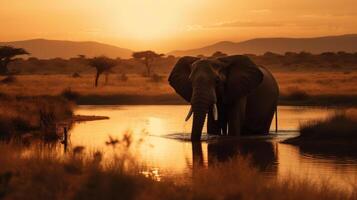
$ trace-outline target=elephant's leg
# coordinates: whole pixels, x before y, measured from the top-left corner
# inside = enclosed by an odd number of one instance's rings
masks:
[[[263,133],[268,134],[270,130],[270,127],[274,117],[275,112],[277,108],[277,103],[274,105],[273,106],[270,111],[267,115],[265,121],[264,119],[265,123],[263,127]]]
[[[241,135],[241,133],[245,117],[246,97],[239,99],[232,104],[232,106],[229,111],[228,122],[228,135],[233,136],[237,136]]]
[[[225,115],[224,119],[223,120],[222,118],[221,122],[220,120],[220,125],[222,133],[222,135],[227,135],[228,126],[228,122]]]
[[[227,135],[227,130],[228,126],[227,128],[228,123],[227,118],[228,118],[226,110],[226,106],[228,105],[222,104],[224,105],[220,105],[222,106],[218,108],[219,112],[219,122],[222,133],[222,135]]]
[[[213,115],[213,111],[211,108],[208,113],[207,128],[207,134],[214,135],[221,135],[221,130],[219,120],[215,121]]]
[[[231,136],[235,136],[240,135],[241,126],[239,116],[239,104],[237,103],[235,103],[230,106],[230,110],[228,116],[228,135]]]

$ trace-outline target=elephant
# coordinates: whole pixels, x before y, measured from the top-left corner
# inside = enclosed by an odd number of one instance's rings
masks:
[[[269,133],[270,126],[275,112],[277,108],[279,93],[279,88],[277,82],[270,71],[264,67],[256,65],[250,58],[244,55],[234,55],[212,59],[208,58],[202,59],[196,57],[188,56],[181,57],[174,66],[169,76],[168,80],[171,87],[184,99],[192,105],[186,118],[186,122],[193,114],[191,137],[191,141],[200,141],[203,127],[207,114],[207,133],[214,135],[224,135],[235,136],[257,134],[265,134]]]

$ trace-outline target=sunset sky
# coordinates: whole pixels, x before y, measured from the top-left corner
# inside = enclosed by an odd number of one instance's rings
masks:
[[[0,41],[8,41],[38,38],[82,41],[88,40],[108,43],[135,50],[150,49],[164,52],[176,49],[185,49],[202,46],[220,41],[238,41],[258,37],[305,37],[357,33],[357,4],[355,0],[224,0],[0,0]]]

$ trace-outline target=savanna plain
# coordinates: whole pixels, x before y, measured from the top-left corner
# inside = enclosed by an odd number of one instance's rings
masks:
[[[347,192],[328,180],[318,183],[308,177],[301,179],[290,177],[279,178],[268,176],[253,164],[250,156],[236,155],[224,162],[214,162],[198,167],[192,164],[189,178],[182,181],[182,177],[163,177],[159,179],[148,171],[148,166],[140,161],[130,150],[134,145],[133,135],[128,132],[117,138],[109,138],[104,145],[113,150],[110,154],[111,159],[104,159],[106,152],[95,150],[89,152],[82,146],[71,146],[62,154],[63,135],[58,134],[58,128],[63,129],[62,125],[71,130],[71,126],[81,119],[95,119],[95,116],[79,116],[74,113],[78,105],[179,105],[186,104],[167,83],[169,73],[178,58],[171,56],[160,56],[148,66],[138,59],[109,59],[117,63],[109,70],[100,71],[97,87],[95,82],[99,69],[88,64],[89,58],[53,59],[22,58],[10,63],[9,68],[11,73],[0,77],[0,136],[2,140],[0,146],[0,199],[188,199],[357,199],[357,180],[350,183],[352,190]],[[357,105],[357,54],[337,53],[328,53],[317,55],[302,52],[294,54],[288,53],[284,55],[269,53],[262,55],[247,55],[255,62],[271,70],[278,82],[280,89],[279,105],[302,106],[339,106],[339,108],[349,108]],[[343,148],[347,145],[355,147],[357,135],[356,110],[352,108],[347,112],[335,114],[326,119],[311,121],[300,127],[301,136],[285,142],[310,148],[318,143],[326,148]]]

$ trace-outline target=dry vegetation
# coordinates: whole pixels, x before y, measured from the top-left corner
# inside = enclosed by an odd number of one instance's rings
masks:
[[[327,118],[327,119],[312,121],[301,125],[300,130],[300,134],[298,137],[289,139],[286,142],[288,143],[301,145],[314,144],[335,144],[352,145],[355,147],[357,140],[357,113],[356,109],[351,109],[347,111],[342,113],[337,113]],[[357,150],[354,147],[353,151]]]
[[[356,89],[357,81],[357,72],[356,71],[352,72],[296,72],[278,72],[274,73],[274,74],[278,81],[282,95],[286,95],[293,91],[303,91],[309,95],[313,96],[314,95],[357,95],[357,87]]]
[[[155,78],[150,78],[135,74],[119,74],[110,74],[108,82],[105,85],[105,76],[101,77],[98,88],[94,88],[94,74],[81,74],[80,77],[73,77],[69,75],[17,75],[15,81],[7,84],[0,84],[0,91],[5,94],[20,96],[59,95],[69,88],[73,92],[78,94],[79,99],[79,103],[99,104],[104,103],[116,104],[133,102],[144,103],[146,97],[155,97],[158,102],[163,102],[174,103],[183,103],[166,81],[168,75],[162,75]],[[327,103],[329,101],[343,104],[344,100],[349,103],[353,103],[357,98],[357,72],[354,71],[350,72],[337,71],[333,72],[273,72],[279,84],[283,102],[287,103],[295,101],[304,101],[315,98],[321,98]],[[338,102],[333,100],[339,97]],[[155,103],[155,100],[148,103]],[[139,96],[144,96],[140,100]]]
[[[108,162],[102,162],[102,153],[98,152],[89,155],[82,153],[83,147],[74,148],[73,152],[61,156],[49,149],[42,149],[40,145],[33,148],[25,148],[11,144],[0,144],[0,198],[11,199],[168,199],[237,199],[357,199],[357,183],[354,183],[355,193],[348,194],[334,187],[333,183],[315,184],[309,179],[301,180],[291,179],[278,180],[274,178],[268,179],[250,164],[249,160],[239,157],[224,163],[211,164],[209,168],[193,169],[192,182],[178,184],[171,180],[157,181],[143,173],[144,169],[123,149]],[[29,132],[37,133],[41,136],[53,135],[54,124],[72,116],[71,104],[66,99],[76,101],[83,104],[109,104],[148,103],[161,104],[172,103],[183,103],[166,81],[169,70],[168,66],[158,74],[150,78],[141,76],[134,61],[127,62],[126,66],[131,72],[119,70],[109,75],[109,81],[105,83],[105,76],[101,77],[98,88],[94,87],[94,73],[83,72],[88,66],[73,67],[64,59],[56,59],[47,62],[34,59],[29,61],[22,61],[24,66],[27,62],[31,64],[22,75],[0,77],[0,136],[24,135]],[[308,102],[318,104],[322,102],[357,103],[357,71],[339,68],[332,70],[301,70],[294,60],[294,70],[281,70],[274,68],[273,72],[279,83],[282,96],[282,103],[302,104]],[[346,131],[343,136],[356,138],[356,123],[343,116],[337,116],[326,121],[310,124],[302,128],[302,136],[322,138],[326,136],[335,138],[342,136],[333,130]],[[47,68],[49,75],[38,69],[42,66]],[[118,141],[129,149],[130,142]],[[267,55],[267,60],[272,60],[275,55]],[[106,144],[115,146],[113,140]],[[170,58],[171,67],[175,58]],[[81,63],[73,59],[71,63]],[[38,71],[32,75],[33,70]],[[57,65],[53,66],[54,61]]]
[[[0,99],[0,138],[9,138],[15,136],[22,136],[31,133],[48,139],[56,137],[55,123],[68,119],[72,116],[72,106],[68,101],[62,98],[54,97],[39,97],[17,98],[5,96],[1,96]]]
[[[88,65],[88,58],[81,57],[66,59],[57,58],[53,59],[38,59],[33,57],[26,59],[17,59],[9,65],[9,71],[18,76],[0,77],[0,91],[7,94],[21,96],[55,95],[64,94],[65,90],[73,92],[76,102],[82,104],[180,104],[185,102],[177,96],[166,80],[168,75],[178,58],[173,56],[164,56],[160,55],[150,65],[150,72],[154,72],[151,77],[145,77],[148,67],[140,59],[108,59],[118,64],[110,70],[109,79],[105,73],[100,79],[98,88],[94,88],[95,73],[93,68]],[[283,55],[268,52],[262,55],[248,55],[256,64],[265,66],[272,71],[279,83],[281,94],[281,104],[302,105],[357,105],[357,100],[357,53],[335,52],[327,52],[314,55],[307,52],[294,53],[289,51]]]
[[[36,95],[57,95],[66,89],[69,88],[83,95],[89,95],[94,94],[99,95],[130,94],[155,95],[168,94],[172,94],[173,90],[168,85],[165,80],[158,82],[151,81],[151,79],[140,75],[132,74],[126,75],[128,79],[123,81],[122,74],[110,74],[109,79],[107,84],[105,84],[105,76],[101,77],[98,88],[94,88],[94,80],[95,74],[84,74],[77,78],[74,78],[69,75],[62,75],[59,74],[55,75],[21,75],[17,76],[17,81],[11,84],[0,84],[0,91],[7,94],[25,96]]]
[[[88,154],[82,153],[83,148],[77,147],[63,157],[46,149],[37,148],[30,150],[20,148],[16,146],[0,144],[0,151],[0,164],[0,198],[9,199],[129,199],[249,199],[294,199],[298,200],[303,199],[309,200],[322,199],[357,199],[356,189],[353,193],[344,191],[334,187],[333,183],[327,181],[322,184],[318,184],[308,179],[300,180],[288,178],[281,180],[266,177],[253,167],[247,159],[238,157],[224,163],[213,164],[206,168],[193,169],[193,176],[191,181],[180,183],[166,179],[157,182],[150,174],[145,173],[145,167],[141,167],[125,150],[114,155],[109,163],[102,160],[103,155],[99,152]],[[126,149],[130,148],[130,143],[120,141]]]

